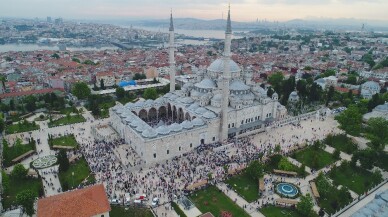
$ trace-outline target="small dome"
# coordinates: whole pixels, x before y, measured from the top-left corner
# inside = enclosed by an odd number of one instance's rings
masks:
[[[142,132],[147,129],[147,126],[145,124],[141,123],[139,123],[136,128],[135,130],[138,132]]]
[[[157,136],[158,134],[155,130],[151,128],[148,128],[142,132],[142,136],[146,138],[153,138]]]
[[[144,104],[146,105],[144,106],[152,106],[153,102],[153,100],[149,99],[147,100],[146,100]]]
[[[126,108],[130,109],[134,104],[131,102],[127,102],[129,103],[125,104],[125,108]]]
[[[195,112],[195,113],[199,114],[203,114],[208,111],[208,110],[202,107],[200,107],[196,109]]]
[[[212,112],[208,111],[204,113],[203,116],[204,117],[208,119],[211,119],[216,117],[216,115]]]
[[[212,100],[217,101],[221,101],[222,99],[222,94],[218,94],[214,95],[214,97],[212,99]]]
[[[140,123],[140,121],[136,119],[134,120],[130,123],[131,128],[132,127],[137,127]]]
[[[164,97],[167,98],[171,97],[173,94],[169,92],[165,94]]]
[[[144,102],[142,101],[137,101],[134,105],[134,107],[143,107],[144,106]]]
[[[204,125],[204,121],[200,118],[195,118],[195,119],[191,121],[194,126],[200,126]]]
[[[235,80],[231,82],[230,85],[230,90],[237,91],[245,91],[250,89],[250,87],[244,84],[242,81],[238,80]]]
[[[127,124],[131,123],[133,119],[132,117],[127,117],[125,120]]]
[[[209,79],[210,78],[206,78],[204,79],[200,82],[194,85],[196,86],[196,87],[204,89],[212,89],[216,88],[216,85],[213,80]]]
[[[192,104],[187,108],[190,110],[195,110],[200,107],[199,106],[197,103],[196,103]]]
[[[181,124],[181,126],[185,129],[190,129],[194,127],[192,123],[189,121],[183,121]]]
[[[182,130],[182,126],[176,123],[173,124],[169,126],[169,127],[171,131],[178,132]]]
[[[185,104],[189,104],[193,102],[194,100],[192,98],[188,97],[183,97],[185,98],[181,98],[180,101],[181,102]]]
[[[224,71],[224,63],[226,60],[222,58],[220,58],[211,63],[210,65],[207,69],[208,71],[215,72],[223,73]],[[232,60],[229,60],[229,67],[230,73],[236,73],[241,71],[240,67]]]
[[[167,127],[165,126],[161,126],[157,128],[156,131],[158,134],[162,135],[166,135],[170,133],[170,129]]]

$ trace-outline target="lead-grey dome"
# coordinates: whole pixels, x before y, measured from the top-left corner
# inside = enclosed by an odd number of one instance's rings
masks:
[[[208,71],[215,72],[224,72],[224,64],[225,60],[222,58],[220,58],[216,60],[207,68]],[[240,67],[232,60],[229,60],[229,67],[230,73],[236,73],[241,71]]]
[[[142,132],[142,136],[148,138],[153,138],[157,136],[158,134],[154,129],[150,128],[147,129]]]
[[[200,82],[196,84],[195,83],[195,87],[206,89],[212,89],[216,88],[216,85],[213,80],[209,79],[210,78],[206,78],[204,79]]]
[[[250,87],[246,85],[241,81],[239,80],[235,80],[231,82],[230,85],[230,90],[235,91],[245,91],[250,89]]]

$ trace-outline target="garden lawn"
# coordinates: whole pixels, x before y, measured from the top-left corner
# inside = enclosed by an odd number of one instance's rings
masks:
[[[329,135],[325,138],[324,143],[338,150],[346,153],[351,154],[358,149],[358,146],[351,141],[352,140],[345,135],[347,134],[339,134],[337,135]]]
[[[76,115],[68,117],[63,117],[59,119],[48,123],[48,125],[50,128],[53,127],[65,125],[77,123],[84,122],[86,121],[84,117],[81,115]]]
[[[333,155],[321,149],[316,150],[311,146],[299,151],[298,151],[291,156],[301,163],[304,164],[313,169],[318,170],[322,168],[335,162],[336,161],[333,156]]]
[[[30,143],[31,144],[23,144],[17,147],[15,145],[11,147],[9,147],[7,151],[3,153],[3,161],[5,166],[8,167],[12,165],[12,160],[22,155],[27,152],[35,149],[34,144]]]
[[[244,217],[249,217],[249,215],[241,208],[237,205],[227,196],[215,186],[210,186],[208,188],[194,192],[190,197],[191,200],[202,213],[211,212],[215,216],[220,216],[222,211],[226,211],[231,212],[233,216]]]
[[[66,184],[70,190],[71,189],[77,187],[88,177],[87,182],[84,184],[93,183],[95,180],[93,173],[92,175],[86,160],[82,158],[74,163],[71,163],[69,169],[65,172],[60,172],[59,174],[59,178],[63,189]],[[74,172],[74,176],[73,177],[72,172]]]
[[[52,141],[52,145],[55,146],[69,146],[75,148],[79,147],[78,146],[78,144],[73,134],[71,134],[69,135],[63,136],[56,138],[55,137]]]
[[[368,190],[382,181],[380,177],[373,176],[373,173],[359,167],[354,168],[348,163],[342,163],[339,167],[333,168],[329,173],[329,177],[333,180],[335,185],[342,185],[347,187],[358,194],[362,194]]]
[[[144,208],[132,207],[131,205],[130,207],[116,206],[111,205],[111,210],[109,214],[110,217],[153,217],[153,215],[150,209]]]
[[[264,216],[269,217],[304,217],[304,216],[298,213],[295,209],[281,207],[271,206],[266,206],[268,207],[261,208],[260,211]]]
[[[25,132],[32,131],[40,129],[40,126],[36,124],[30,123],[29,122],[25,123],[21,122],[22,123],[19,123],[11,125],[5,127],[5,130],[7,134],[11,134]]]
[[[233,189],[249,203],[254,201],[258,199],[259,197],[259,189],[258,182],[251,178],[248,174],[244,172],[244,173],[237,175],[234,176],[227,180],[226,179],[226,183],[230,185]]]
[[[16,195],[21,192],[25,190],[30,190],[34,192],[38,196],[43,196],[38,194],[40,193],[43,194],[43,187],[42,183],[40,179],[33,178],[21,179],[14,179],[10,178],[8,191],[2,196],[2,199],[3,209],[7,209],[11,207],[12,205],[16,205]]]

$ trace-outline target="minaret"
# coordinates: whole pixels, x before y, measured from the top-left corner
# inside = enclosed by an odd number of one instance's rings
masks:
[[[229,85],[231,77],[230,69],[229,64],[230,66],[231,46],[231,38],[232,32],[231,28],[230,9],[230,4],[229,6],[225,36],[224,52],[223,56],[224,68],[224,70],[222,78],[222,104],[221,129],[221,133],[220,138],[222,143],[228,139],[228,118],[229,96]]]
[[[170,92],[176,91],[175,90],[175,78],[176,70],[175,66],[174,49],[175,51],[174,42],[174,28],[173,24],[172,11],[171,12],[170,20],[169,35],[169,56],[170,74]]]

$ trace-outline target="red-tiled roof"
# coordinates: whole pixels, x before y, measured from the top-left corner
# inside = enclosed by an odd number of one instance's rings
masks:
[[[111,210],[106,194],[103,184],[99,184],[86,188],[78,190],[72,191],[41,199],[38,200],[37,213],[37,217],[72,217],[76,216],[79,217],[89,217],[107,212]]]
[[[8,93],[0,94],[0,99],[7,98],[22,96],[36,94],[43,94],[50,93],[56,90],[59,91],[65,91],[62,89],[47,88],[49,89],[34,90],[18,92],[12,92]]]

